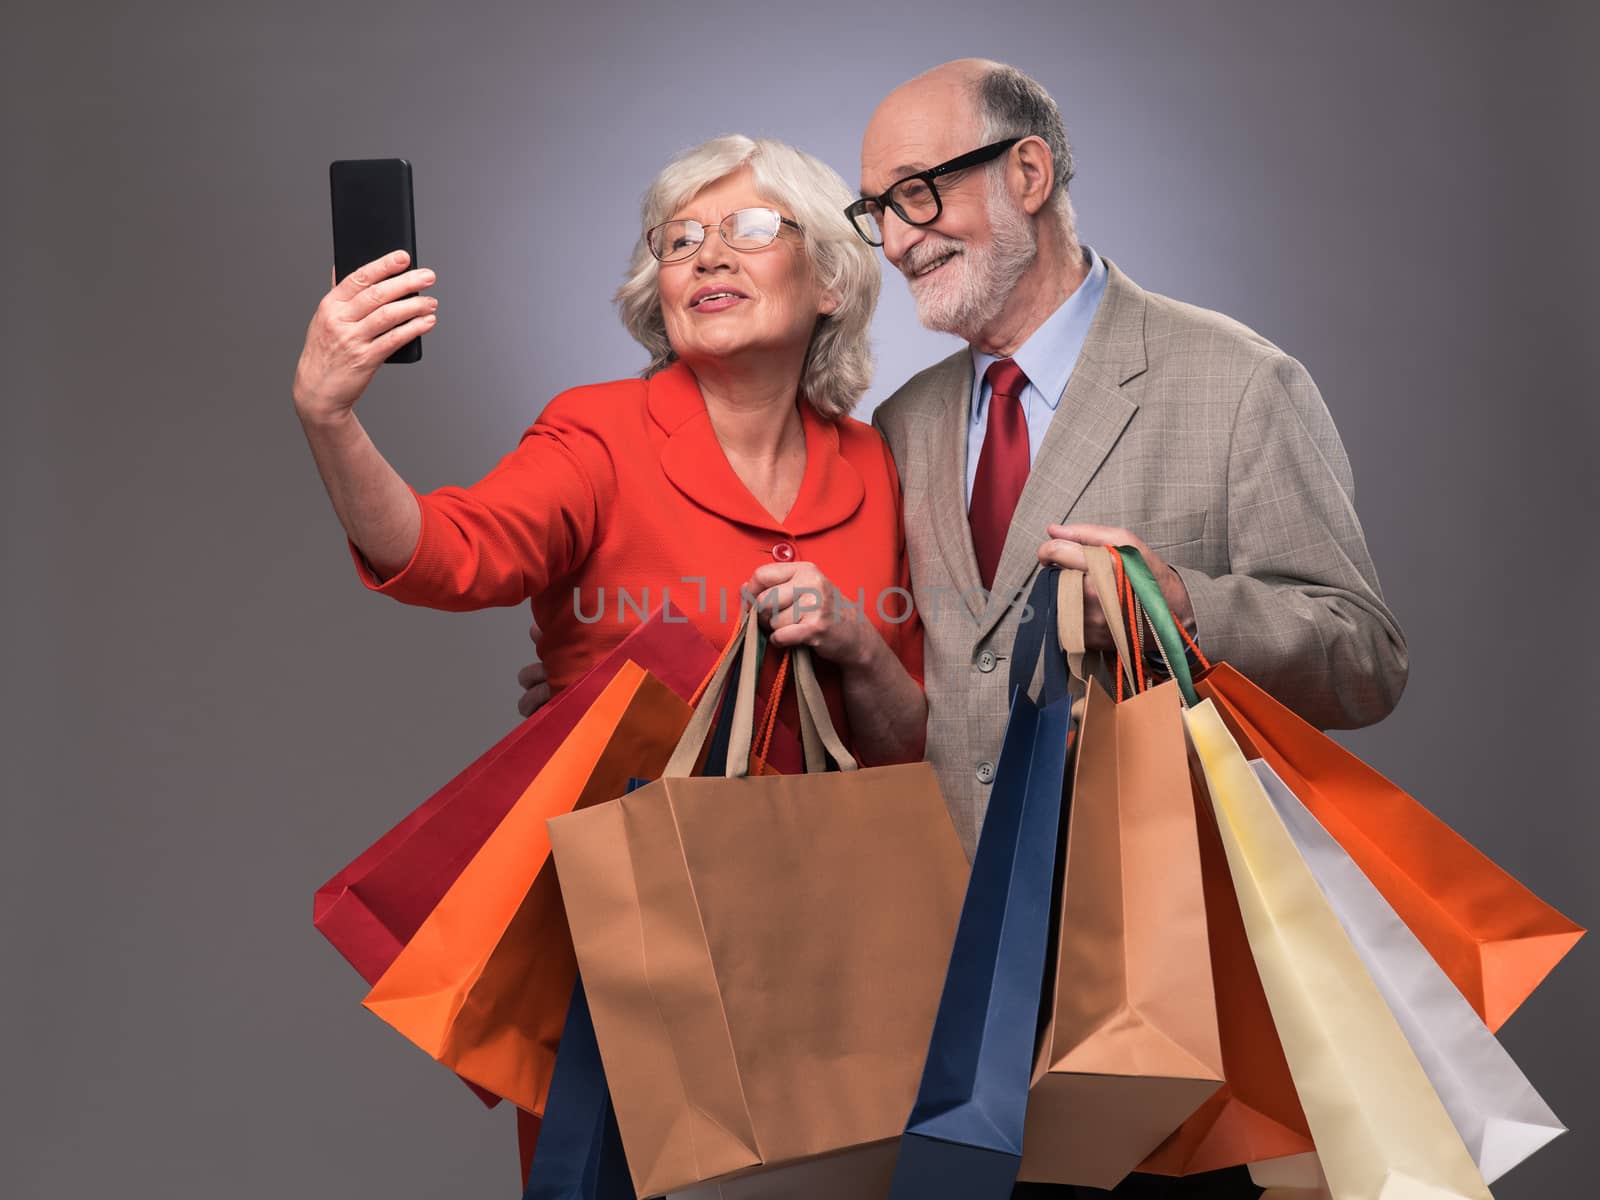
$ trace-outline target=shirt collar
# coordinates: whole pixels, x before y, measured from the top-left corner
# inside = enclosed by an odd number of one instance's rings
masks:
[[[1084,247],[1090,268],[1080,286],[1044,321],[1012,356],[1052,412],[1056,409],[1069,381],[1106,286],[1107,272],[1104,262],[1091,247]],[[970,347],[976,381],[981,381],[986,371],[999,358]],[[986,419],[986,398],[980,383],[976,383],[972,419],[974,423]]]

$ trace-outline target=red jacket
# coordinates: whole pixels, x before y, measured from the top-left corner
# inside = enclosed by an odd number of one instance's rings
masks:
[[[413,558],[402,571],[381,584],[357,554],[357,566],[367,586],[407,603],[457,611],[530,602],[542,632],[539,650],[554,690],[569,685],[667,599],[718,646],[728,639],[739,611],[739,588],[764,561],[811,561],[850,599],[864,598],[867,614],[913,677],[922,678],[922,629],[911,603],[898,478],[887,446],[873,427],[850,418],[831,423],[800,401],[807,455],[803,480],[792,510],[781,523],[764,509],[737,477],[717,440],[693,372],[678,363],[646,380],[630,379],[573,389],[553,399],[510,454],[478,484],[419,495],[423,529]],[[837,721],[843,717],[834,672],[818,664]]]

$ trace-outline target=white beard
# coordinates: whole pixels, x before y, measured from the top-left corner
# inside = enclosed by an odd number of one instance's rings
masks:
[[[989,191],[991,237],[988,245],[977,249],[959,240],[934,234],[909,251],[902,262],[922,325],[932,330],[953,333],[971,342],[997,317],[1015,287],[1037,256],[1037,238],[1027,214],[1014,203],[1004,187],[1003,176],[996,174]],[[948,254],[954,255],[935,275],[919,280],[912,273]]]

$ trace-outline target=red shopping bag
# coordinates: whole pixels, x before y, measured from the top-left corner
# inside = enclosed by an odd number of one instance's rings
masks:
[[[624,665],[531,783],[364,1000],[366,1007],[435,1059],[469,1081],[531,1112],[543,1113],[576,966],[546,829],[546,819],[622,795],[630,775],[652,778],[667,765],[692,709],[658,680],[632,663]]]
[[[682,618],[667,619],[671,610],[662,609],[638,627],[588,673],[505,736],[325,884],[315,893],[313,924],[370,984],[375,984],[528,785],[626,661],[633,661],[687,699],[714,665],[719,651]],[[773,753],[798,757],[793,739],[777,739]]]

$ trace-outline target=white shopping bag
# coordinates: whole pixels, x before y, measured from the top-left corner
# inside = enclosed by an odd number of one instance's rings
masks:
[[[1266,763],[1256,759],[1251,765],[1401,1029],[1485,1179],[1491,1183],[1565,1131],[1561,1123],[1468,1002],[1352,859]]]

